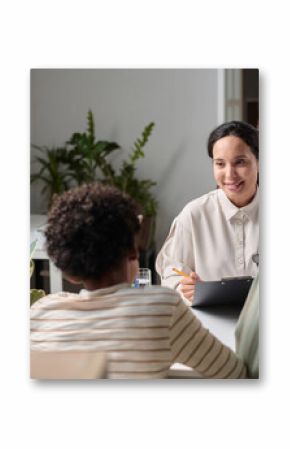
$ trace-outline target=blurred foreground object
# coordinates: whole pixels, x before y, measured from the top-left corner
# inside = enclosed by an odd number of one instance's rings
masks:
[[[244,362],[247,365],[249,377],[254,378],[259,378],[259,275],[257,275],[253,282],[246,301],[239,318],[237,325],[235,334],[236,336],[236,353]]]
[[[106,370],[106,355],[101,352],[69,351],[39,351],[31,350],[30,357],[30,377],[33,379],[52,379],[56,380],[65,379],[90,379],[105,378]]]

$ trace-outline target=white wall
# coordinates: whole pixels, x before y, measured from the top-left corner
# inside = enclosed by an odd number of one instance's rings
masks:
[[[167,233],[172,220],[189,200],[209,191],[215,187],[211,169],[211,161],[206,154],[206,141],[209,133],[218,123],[218,70],[211,69],[57,69],[33,69],[31,73],[31,143],[48,146],[61,145],[76,131],[84,132],[86,125],[86,115],[89,108],[94,112],[97,139],[117,141],[126,150],[122,154],[126,155],[135,140],[141,133],[145,125],[152,121],[156,124],[145,150],[145,158],[138,163],[139,177],[150,178],[158,182],[154,191],[160,204],[157,222],[156,242],[159,249]],[[39,185],[33,184],[31,190],[31,212],[36,213],[44,212],[43,203],[39,193]]]

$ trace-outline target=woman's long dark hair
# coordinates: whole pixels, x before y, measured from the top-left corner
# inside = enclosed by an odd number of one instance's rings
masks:
[[[207,146],[208,154],[213,159],[213,147],[216,142],[220,139],[227,136],[235,136],[243,140],[250,148],[257,160],[259,160],[259,136],[258,129],[249,124],[245,122],[237,121],[231,121],[222,124],[216,128],[210,133]]]

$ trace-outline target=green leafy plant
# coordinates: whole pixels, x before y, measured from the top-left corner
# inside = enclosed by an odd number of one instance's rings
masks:
[[[155,125],[152,121],[145,127],[140,138],[136,139],[128,159],[122,162],[120,169],[117,172],[108,158],[116,149],[120,150],[119,144],[115,142],[96,140],[94,118],[93,113],[89,110],[87,116],[87,130],[83,133],[75,132],[63,147],[51,148],[31,145],[40,152],[42,156],[36,156],[33,161],[40,165],[39,172],[31,174],[31,183],[39,181],[44,185],[40,193],[48,195],[49,207],[54,194],[59,194],[73,186],[85,183],[97,181],[116,186],[122,191],[132,196],[140,206],[140,213],[146,216],[156,217],[158,204],[150,189],[157,183],[149,179],[139,179],[136,174],[136,167],[137,161],[145,156],[144,149]]]
[[[128,160],[123,161],[120,170],[116,173],[110,164],[108,164],[109,170],[108,169],[109,177],[105,171],[103,171],[104,177],[103,182],[114,185],[124,192],[133,197],[141,207],[141,212],[147,216],[155,216],[157,212],[157,202],[150,190],[157,183],[148,179],[138,179],[136,175],[136,163],[140,158],[144,158],[145,154],[143,149],[147,142],[155,124],[151,121],[143,130],[141,138],[139,138],[135,141]]]
[[[89,110],[87,119],[88,123],[88,128],[86,133],[74,133],[63,147],[51,148],[45,146],[31,145],[41,154],[34,157],[33,164],[37,163],[40,167],[39,171],[31,175],[31,184],[39,180],[43,185],[41,194],[46,194],[48,199],[48,208],[50,207],[54,194],[60,194],[74,186],[98,180],[103,172],[109,174],[107,166],[106,157],[111,152],[120,147],[116,142],[96,141],[95,136],[93,114]]]
[[[87,117],[87,132],[83,133],[74,133],[66,143],[67,161],[71,180],[78,185],[84,183],[93,182],[99,179],[101,175],[109,177],[114,175],[114,171],[110,164],[106,160],[107,156],[120,147],[116,142],[102,141],[96,141],[95,132],[95,127],[93,113],[89,110]]]
[[[43,194],[48,194],[49,204],[54,194],[60,194],[69,188],[70,173],[68,167],[68,155],[65,148],[49,148],[45,146],[41,147],[33,144],[32,147],[39,151],[41,155],[35,157],[33,162],[37,162],[40,166],[39,172],[31,175],[31,182],[41,181],[43,185],[41,192]]]

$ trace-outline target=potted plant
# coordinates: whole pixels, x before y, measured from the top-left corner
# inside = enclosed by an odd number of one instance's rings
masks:
[[[120,150],[120,146],[115,142],[96,140],[93,112],[89,110],[87,116],[87,130],[83,133],[75,132],[63,147],[48,149],[50,148],[33,145],[43,155],[35,157],[34,161],[40,163],[40,171],[31,175],[31,182],[41,181],[43,185],[42,193],[48,194],[48,208],[51,203],[54,194],[58,194],[74,186],[96,181],[115,186],[135,199],[140,208],[140,213],[143,217],[140,239],[140,248],[145,250],[154,244],[155,221],[158,204],[150,189],[157,183],[149,179],[139,179],[136,175],[136,164],[139,159],[145,157],[144,148],[154,128],[154,122],[149,123],[144,129],[141,136],[135,140],[128,158],[122,162],[120,168],[116,170],[109,158],[112,152]]]

